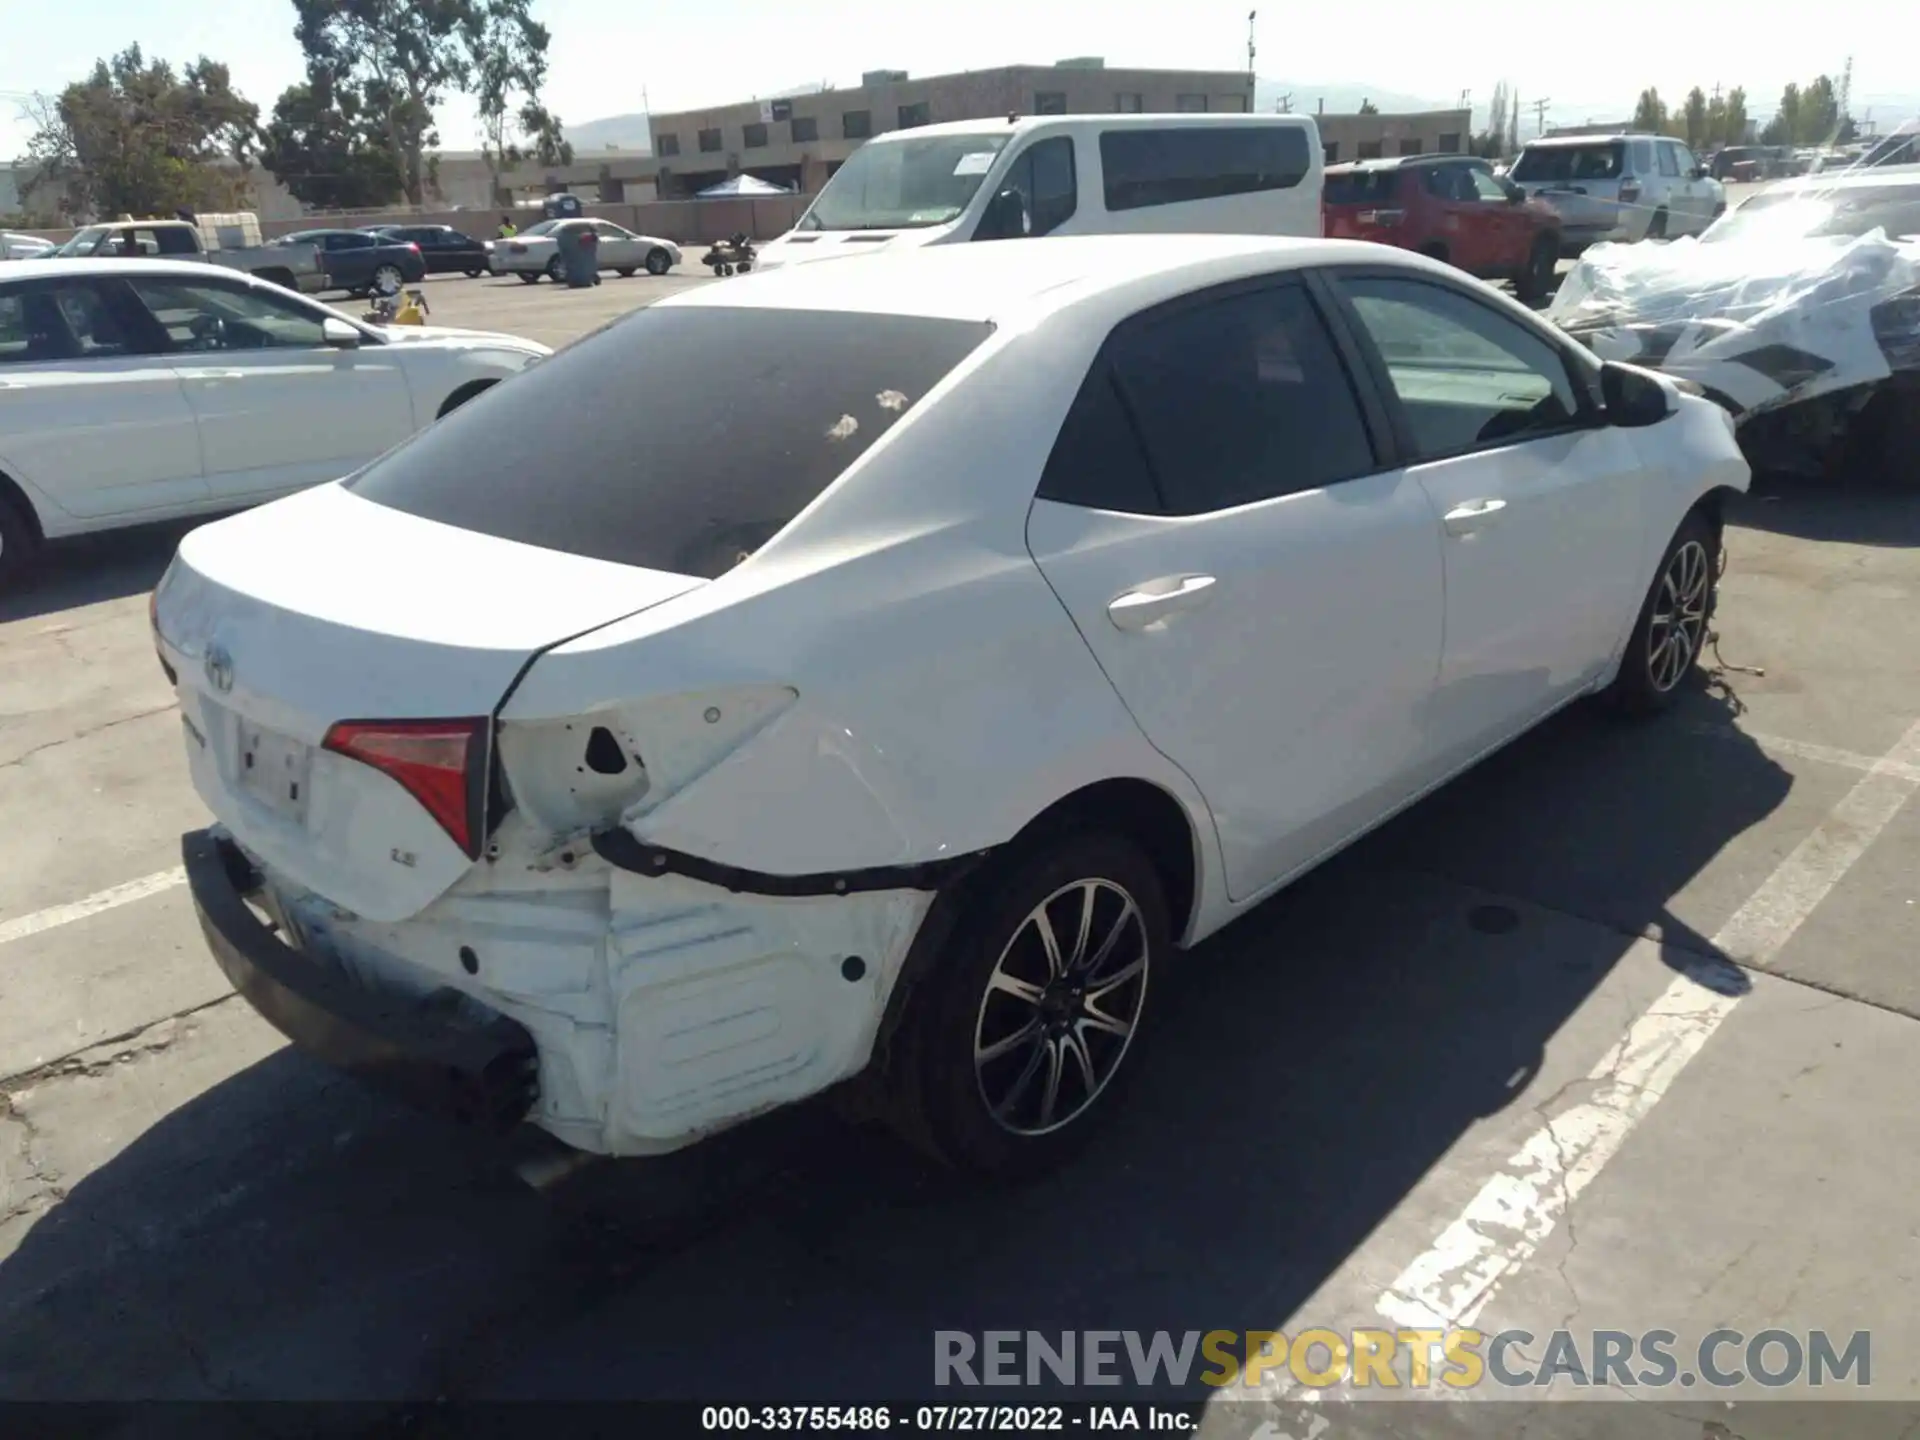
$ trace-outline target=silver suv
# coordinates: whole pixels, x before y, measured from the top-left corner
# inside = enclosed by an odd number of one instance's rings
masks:
[[[1726,209],[1725,191],[1682,141],[1660,136],[1629,133],[1625,135],[1547,137],[1527,143],[1507,174],[1509,179],[1560,213],[1563,251],[1571,256],[1598,240],[1633,241],[1700,233]]]

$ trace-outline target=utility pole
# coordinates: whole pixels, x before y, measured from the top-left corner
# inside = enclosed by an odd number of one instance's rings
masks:
[[[1292,92],[1289,92],[1276,100],[1276,113],[1287,114],[1291,113]]]
[[[1844,124],[1849,117],[1849,110],[1853,61],[1850,55],[1846,60],[1838,98],[1837,123]]]
[[[1250,88],[1257,84],[1255,61],[1256,52],[1255,35],[1255,23],[1258,11],[1250,10],[1248,16],[1247,69]],[[1248,109],[1252,109],[1252,99],[1250,95]]]
[[[1536,136],[1542,136],[1546,133],[1545,120],[1545,115],[1552,102],[1548,97],[1529,102],[1536,111]]]

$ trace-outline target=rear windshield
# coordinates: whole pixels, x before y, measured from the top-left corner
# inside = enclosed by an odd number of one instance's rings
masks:
[[[1397,168],[1340,173],[1328,172],[1324,179],[1323,200],[1332,205],[1367,204],[1391,199],[1396,193],[1401,172]]]
[[[709,579],[718,577],[773,537],[992,332],[984,323],[900,316],[778,309],[665,306],[638,311],[534,367],[433,425],[345,483],[359,496],[429,520],[575,555]]]
[[[1626,147],[1624,141],[1612,140],[1580,145],[1547,145],[1526,147],[1510,171],[1510,178],[1521,183],[1570,182],[1616,179],[1624,172]]]

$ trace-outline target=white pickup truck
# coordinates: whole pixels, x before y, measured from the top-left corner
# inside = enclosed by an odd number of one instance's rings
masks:
[[[204,216],[193,222],[178,219],[122,221],[92,225],[82,229],[52,252],[58,258],[155,258],[173,260],[200,260],[249,273],[290,290],[312,293],[326,288],[326,279],[316,247],[309,245],[261,245],[257,220],[250,216]]]

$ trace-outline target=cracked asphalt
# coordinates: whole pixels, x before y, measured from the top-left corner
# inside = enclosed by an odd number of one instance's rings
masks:
[[[1485,1331],[1526,1330],[1533,1361],[1554,1330],[1674,1331],[1683,1359],[1712,1330],[1872,1333],[1872,1386],[1848,1397],[1919,1401],[1920,985],[1920,753],[1920,491],[1763,494],[1739,508],[1720,613],[1725,670],[1662,721],[1626,727],[1579,708],[1525,738],[1204,946],[1182,970],[1125,1112],[1069,1170],[1016,1191],[973,1191],[929,1170],[888,1139],[803,1107],[676,1160],[606,1178],[596,1194],[533,1195],[485,1147],[370,1096],[291,1051],[226,990],[175,876],[178,834],[206,820],[185,776],[178,724],[146,633],[145,598],[183,527],[127,533],[63,547],[35,586],[0,609],[0,1399],[906,1399],[930,1392],[936,1330],[1339,1330],[1386,1325],[1382,1304],[1427,1305]],[[1195,1382],[1169,1393],[1208,1410],[1210,1434],[1367,1434],[1900,1435],[1920,1410],[1748,1403],[1822,1399],[1802,1378],[1781,1387],[1615,1391],[1641,1403],[1311,1407],[1283,1382],[1233,1405]],[[433,318],[568,339],[681,282],[677,277],[577,292],[490,282],[434,282]]]

